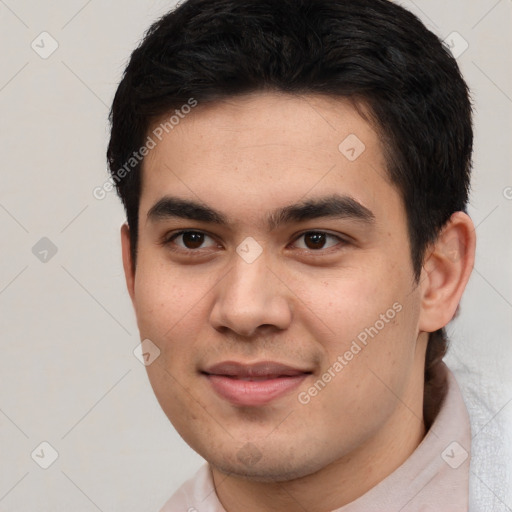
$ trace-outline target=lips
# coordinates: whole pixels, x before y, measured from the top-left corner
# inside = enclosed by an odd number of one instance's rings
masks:
[[[306,373],[312,373],[307,370],[303,370],[279,363],[269,361],[265,361],[252,364],[244,364],[232,361],[227,361],[215,365],[208,368],[205,373],[212,375],[219,375],[228,377],[232,377],[240,379],[253,380],[291,376],[295,376]]]
[[[244,364],[232,361],[227,361],[211,366],[202,372],[206,377],[216,394],[234,405],[243,406],[262,406],[290,392],[301,384],[312,372],[306,369],[301,369],[277,362],[265,361],[252,364]]]

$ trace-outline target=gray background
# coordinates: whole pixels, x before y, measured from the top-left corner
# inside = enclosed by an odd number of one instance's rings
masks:
[[[144,367],[133,354],[139,338],[122,270],[118,229],[124,220],[123,208],[114,193],[99,201],[91,193],[107,179],[105,154],[108,137],[107,112],[128,57],[151,22],[175,5],[170,1],[70,1],[0,0],[0,130],[1,154],[0,220],[1,236],[0,305],[1,352],[0,363],[0,511],[156,511],[182,481],[194,473],[203,461],[176,434],[154,398]],[[511,172],[512,74],[510,69],[512,0],[442,1],[401,1],[443,39],[456,31],[464,40],[449,37],[458,52],[469,47],[457,58],[474,97],[476,146],[470,213],[477,227],[477,263],[462,304],[460,316],[448,328],[453,340],[447,363],[454,369],[471,412],[474,440],[472,468],[474,510],[512,510],[510,467],[512,441],[502,430],[512,424],[511,340],[512,280],[511,262],[512,176]],[[51,451],[41,442],[46,441],[59,453],[56,461],[46,470],[37,465],[51,460]],[[49,56],[53,44],[59,47]]]

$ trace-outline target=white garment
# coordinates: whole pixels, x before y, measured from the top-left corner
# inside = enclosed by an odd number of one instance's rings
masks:
[[[423,440],[407,460],[383,480],[359,498],[332,512],[468,512],[469,492],[468,486],[470,461],[471,431],[468,412],[453,372],[442,362],[440,370],[446,372],[447,382],[447,391],[439,411],[435,419]],[[193,478],[184,483],[166,503],[159,512],[226,512],[217,498],[209,466],[205,463]]]
[[[449,353],[450,367],[457,379],[470,417],[472,435],[469,485],[470,493],[469,512],[512,512],[512,416],[511,401],[512,395],[510,381],[498,377],[504,373],[498,366],[499,361],[497,357],[487,358],[467,358],[467,352],[457,355],[453,346]]]

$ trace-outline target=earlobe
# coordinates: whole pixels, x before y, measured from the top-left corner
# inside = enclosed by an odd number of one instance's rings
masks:
[[[134,302],[134,282],[135,278],[133,270],[131,254],[131,248],[130,231],[127,223],[125,222],[121,227],[121,239],[122,255],[123,265],[126,283],[129,294],[133,304]]]
[[[422,297],[419,330],[426,332],[433,332],[445,326],[456,315],[461,297],[468,281],[474,264],[476,238],[474,226],[469,216],[462,212],[455,212],[442,230],[437,239],[428,252],[423,266],[420,284]]]

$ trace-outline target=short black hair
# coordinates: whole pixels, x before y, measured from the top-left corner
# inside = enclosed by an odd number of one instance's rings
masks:
[[[138,214],[141,186],[140,162],[120,180],[118,171],[144,143],[150,127],[156,120],[193,99],[201,104],[252,92],[276,91],[294,94],[318,94],[349,99],[365,106],[379,135],[386,158],[388,177],[400,192],[406,211],[414,276],[419,279],[426,250],[455,211],[466,211],[469,192],[473,135],[469,91],[455,60],[441,40],[410,12],[389,0],[186,0],[151,26],[140,45],[133,53],[114,98],[111,113],[111,137],[107,154],[110,170],[126,212],[130,230],[133,271],[136,265],[138,229]],[[426,359],[439,360],[445,353],[430,346]],[[439,347],[446,347],[444,329],[436,333]]]

